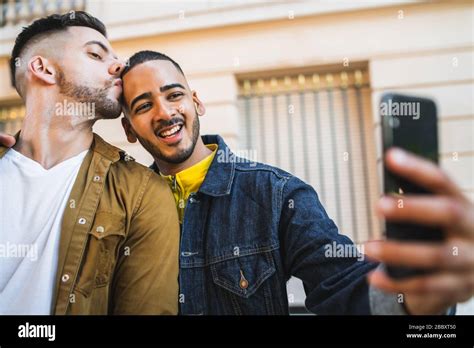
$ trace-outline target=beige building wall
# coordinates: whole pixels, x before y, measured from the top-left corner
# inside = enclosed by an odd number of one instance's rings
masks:
[[[202,133],[220,133],[234,148],[239,146],[239,115],[237,107],[236,75],[272,69],[278,70],[290,68],[331,64],[349,64],[368,60],[370,69],[370,84],[372,88],[372,115],[378,155],[380,159],[380,123],[378,119],[378,103],[383,92],[388,90],[420,95],[434,98],[437,102],[440,120],[441,164],[461,186],[468,196],[474,199],[474,147],[472,134],[474,130],[473,111],[473,9],[469,1],[447,1],[438,3],[401,4],[389,7],[352,10],[332,13],[299,14],[290,3],[281,12],[283,18],[257,23],[245,22],[247,11],[239,13],[243,23],[192,30],[180,29],[179,25],[173,31],[146,37],[113,41],[113,45],[121,55],[128,56],[141,49],[151,49],[163,52],[180,62],[188,77],[191,87],[197,90],[207,107],[207,114],[202,119]],[[120,130],[119,121],[98,122],[96,129],[110,140],[125,148],[142,161],[149,161],[140,146],[128,145]],[[176,10],[174,20],[179,23],[187,16],[187,10]],[[120,33],[119,26],[111,28],[111,37],[115,30]]]
[[[281,12],[281,18],[255,23],[246,22],[246,7],[242,6],[233,21],[243,23],[191,30],[177,26],[174,30],[145,37],[113,41],[113,45],[122,56],[128,56],[143,48],[162,51],[180,62],[188,77],[191,87],[197,90],[207,107],[207,114],[202,119],[202,133],[220,133],[233,148],[238,147],[240,134],[237,101],[236,75],[254,72],[331,64],[349,65],[353,62],[369,61],[372,91],[372,120],[378,160],[380,165],[380,123],[378,119],[378,102],[383,91],[396,91],[434,98],[437,102],[440,120],[441,164],[470,198],[474,198],[474,168],[473,70],[473,9],[469,1],[447,1],[438,3],[401,4],[389,7],[362,9],[328,13],[299,14],[290,3]],[[127,144],[118,121],[99,122],[95,128],[108,139],[129,151],[142,162],[147,163],[151,160],[140,146]],[[187,10],[176,10],[173,21],[192,21],[194,17],[187,19]],[[111,36],[120,36],[121,30],[120,25],[111,29]],[[108,11],[109,18],[115,17]]]

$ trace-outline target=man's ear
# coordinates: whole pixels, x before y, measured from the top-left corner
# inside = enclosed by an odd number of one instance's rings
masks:
[[[44,83],[52,85],[56,83],[56,70],[49,60],[41,56],[34,56],[29,60],[27,69],[32,75]]]
[[[199,116],[203,116],[204,115],[206,110],[204,105],[200,99],[198,98],[197,93],[196,91],[192,91],[192,95],[193,101],[195,105],[195,109],[197,113]]]
[[[121,118],[121,122],[128,140],[131,143],[135,143],[137,142],[137,138],[133,129],[129,121],[126,117]]]

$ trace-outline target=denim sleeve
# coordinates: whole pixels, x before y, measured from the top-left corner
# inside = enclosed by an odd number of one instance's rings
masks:
[[[377,263],[365,261],[360,254],[346,256],[333,252],[341,249],[350,250],[355,247],[352,241],[346,236],[339,234],[336,225],[328,216],[313,188],[295,177],[291,177],[282,188],[281,216],[279,224],[279,235],[282,246],[283,261],[287,277],[294,276],[302,280],[307,297],[305,304],[310,311],[317,314],[371,314],[369,296],[369,290],[366,274],[377,267]]]

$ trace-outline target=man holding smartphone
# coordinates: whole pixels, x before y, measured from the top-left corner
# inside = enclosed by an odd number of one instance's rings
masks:
[[[395,281],[379,269],[369,275],[369,285],[366,276],[378,265],[374,262],[360,261],[350,257],[339,259],[324,256],[324,245],[331,243],[346,245],[353,244],[348,238],[339,234],[336,227],[323,208],[314,189],[297,178],[275,167],[222,155],[232,153],[220,136],[199,136],[199,117],[205,113],[205,107],[195,91],[190,89],[182,69],[174,60],[158,52],[142,51],[132,56],[122,75],[124,83],[124,112],[126,116],[122,121],[130,142],[139,141],[154,158],[153,168],[168,181],[174,193],[182,230],[180,269],[181,312],[187,314],[288,314],[285,283],[292,274],[302,280],[307,294],[306,307],[317,314],[386,314],[390,313],[435,314],[447,313],[448,308],[471,297],[473,293],[474,258],[472,251],[474,243],[474,207],[438,167],[396,148],[387,153],[387,166],[391,171],[434,192],[436,196],[406,196],[404,209],[397,209],[395,198],[383,197],[378,206],[379,215],[391,221],[404,221],[444,228],[447,239],[439,244],[420,243],[372,242],[366,245],[367,255],[386,264],[422,268],[436,268],[435,272],[426,276]],[[400,294],[404,295],[400,306]]]

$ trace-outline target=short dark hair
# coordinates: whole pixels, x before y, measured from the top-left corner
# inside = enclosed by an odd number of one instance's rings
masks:
[[[178,63],[168,56],[162,53],[154,51],[148,50],[142,50],[132,55],[127,62],[126,66],[122,73],[122,78],[127,73],[135,66],[143,63],[148,61],[157,60],[166,60],[171,62],[178,70],[184,77],[184,73],[183,71]]]
[[[96,30],[107,38],[107,34],[105,26],[100,20],[83,11],[72,11],[65,14],[53,14],[36,20],[28,26],[24,27],[20,34],[17,37],[12,52],[10,61],[11,85],[16,88],[16,81],[15,77],[16,69],[16,60],[21,54],[25,47],[35,38],[46,33],[50,33],[64,31],[69,27],[78,26],[87,27]]]

